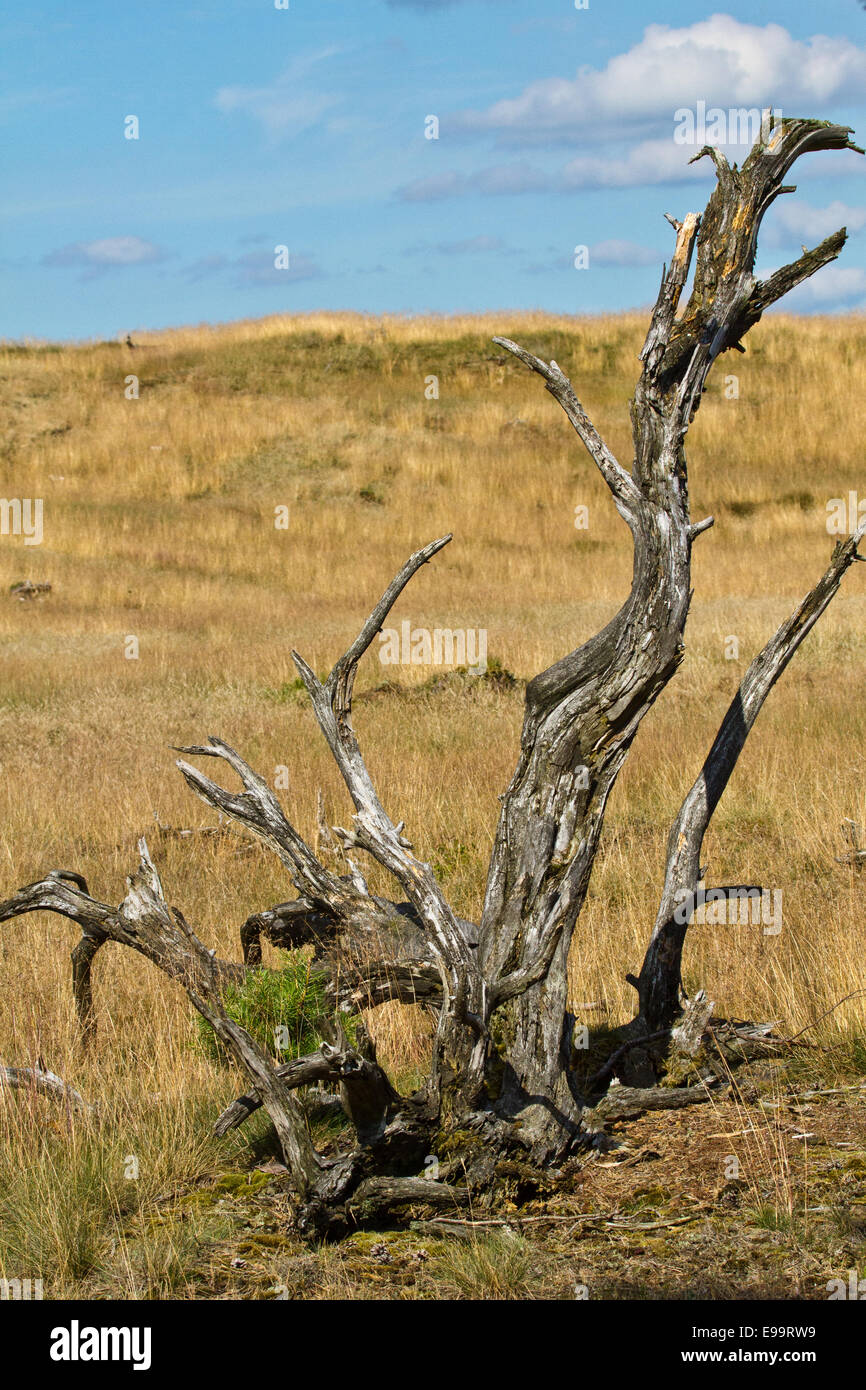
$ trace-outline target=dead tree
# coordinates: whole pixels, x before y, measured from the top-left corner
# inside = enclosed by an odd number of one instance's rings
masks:
[[[355,805],[351,828],[333,827],[347,854],[348,875],[325,866],[287,819],[269,785],[220,739],[181,750],[180,771],[195,794],[264,842],[280,858],[299,898],[254,916],[245,926],[244,955],[255,965],[262,932],[293,945],[313,944],[337,1005],[359,1009],[393,998],[437,1010],[428,1081],[410,1098],[396,1093],[366,1037],[352,1047],[338,1024],[329,1024],[318,1052],[278,1068],[226,1013],[219,990],[242,967],[215,959],[165,896],[145,844],[126,897],[117,909],[93,900],[80,876],[56,871],[0,904],[0,921],[45,908],[78,921],[84,933],[73,957],[81,1021],[90,1022],[90,967],[102,941],[114,940],[142,953],[180,984],[249,1077],[249,1091],[217,1121],[221,1133],[265,1105],[300,1197],[299,1227],[320,1235],[416,1202],[449,1208],[490,1192],[503,1157],[523,1154],[536,1167],[558,1161],[595,1132],[601,1117],[654,1105],[686,1103],[704,1092],[604,1087],[614,1073],[645,1088],[656,1079],[674,1029],[692,1052],[712,1009],[701,994],[685,1008],[679,967],[687,926],[678,919],[677,906],[698,888],[703,837],[764,700],[856,560],[862,529],[837,546],[826,573],[753,661],[671,830],[663,891],[646,958],[637,978],[638,1010],[614,1058],[581,1092],[572,1058],[567,959],[598,851],[608,797],[642,721],[683,660],[693,543],[713,522],[691,519],[684,442],[714,360],[735,348],[766,308],[838,255],[847,237],[844,228],[762,282],[752,274],[759,227],[797,157],[808,152],[854,149],[847,127],[795,118],[766,127],[741,170],[709,146],[718,181],[704,213],[675,221],[676,245],[653,311],[631,410],[635,458],[629,471],[616,459],[589,419],[563,370],[504,338],[495,341],[542,378],[596,464],[633,536],[632,588],[620,611],[602,631],[529,682],[518,763],[502,802],[479,924],[458,919],[428,863],[416,857],[405,827],[382,807],[351,722],[357,666],[408,582],[451,538],[436,539],[409,558],[324,683],[293,653],[319,725]],[[357,1137],[354,1147],[334,1160],[315,1152],[293,1091],[313,1081],[336,1085]],[[395,878],[402,896],[393,902],[371,895],[359,865],[368,854]],[[187,759],[215,759],[237,774],[243,791],[228,791]],[[426,1154],[443,1155],[438,1183],[418,1179]],[[679,302],[694,261],[694,283],[682,313]]]

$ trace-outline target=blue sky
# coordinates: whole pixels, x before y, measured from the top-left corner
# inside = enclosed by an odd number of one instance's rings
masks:
[[[4,187],[2,219],[3,337],[63,339],[104,338],[150,328],[321,308],[403,313],[536,308],[578,313],[642,306],[653,299],[673,235],[662,216],[701,208],[712,185],[711,163],[686,164],[694,149],[675,139],[677,109],[777,107],[787,115],[813,115],[849,123],[866,144],[866,9],[856,0],[826,0],[819,6],[764,0],[705,7],[673,0],[658,9],[637,0],[592,0],[579,11],[572,0],[289,0],[285,10],[270,0],[153,0],[131,7],[103,0],[58,5],[36,0],[0,21]],[[866,309],[866,159],[845,153],[807,157],[798,167],[798,192],[779,201],[765,222],[757,268],[773,269],[845,223],[852,236],[841,258],[785,302],[803,312]],[[742,159],[746,149],[728,123],[721,133],[729,156]],[[574,247],[589,247],[589,269],[575,270]],[[289,269],[275,269],[275,247],[287,246]],[[139,139],[125,139],[126,117],[138,117]],[[439,119],[438,140],[424,137],[428,116]]]

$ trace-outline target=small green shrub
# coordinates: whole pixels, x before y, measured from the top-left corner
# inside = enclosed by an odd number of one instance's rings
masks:
[[[315,1051],[321,1041],[316,1026],[318,1018],[334,1012],[326,1001],[324,977],[313,969],[311,960],[299,951],[280,952],[284,964],[278,970],[262,969],[250,970],[241,984],[227,986],[223,993],[223,1001],[229,1017],[242,1026],[265,1052],[284,1061]],[[198,1037],[205,1053],[214,1060],[226,1061],[225,1049],[204,1019],[197,1017]],[[351,1020],[341,1013],[341,1020],[351,1040],[353,1036]]]

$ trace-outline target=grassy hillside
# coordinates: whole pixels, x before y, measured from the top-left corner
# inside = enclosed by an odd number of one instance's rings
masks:
[[[487,629],[489,655],[517,678],[517,685],[455,679],[430,686],[433,668],[382,666],[372,653],[359,673],[357,727],[385,806],[406,823],[418,853],[434,862],[458,912],[477,917],[498,803],[516,759],[524,680],[592,634],[617,610],[631,579],[630,537],[569,425],[540,383],[489,341],[498,332],[559,363],[621,461],[630,459],[629,400],[645,323],[629,316],[584,320],[504,313],[483,318],[407,320],[320,314],[143,335],[133,350],[117,344],[0,347],[4,410],[0,496],[44,499],[44,543],[0,535],[0,896],[58,866],[84,873],[96,898],[119,902],[137,837],[154,823],[193,827],[213,822],[174,771],[170,746],[221,735],[267,777],[288,766],[287,814],[313,840],[317,789],[323,789],[331,822],[345,823],[349,803],[295,683],[292,648],[325,673],[408,553],[448,530],[455,540],[412,584],[393,613],[393,625]],[[668,827],[750,659],[824,568],[833,543],[825,528],[827,500],[866,490],[863,456],[866,320],[775,317],[754,329],[746,356],[729,354],[716,368],[688,441],[694,517],[717,522],[696,544],[686,663],[645,724],[610,803],[606,834],[572,957],[573,1001],[589,1022],[614,1026],[631,1015],[634,996],[623,976],[639,967],[656,908]],[[57,917],[26,918],[1,930],[0,1061],[24,1064],[39,1056],[104,1107],[108,1130],[50,1134],[38,1102],[5,1099],[6,1236],[0,1237],[0,1271],[50,1269],[53,1289],[118,1289],[124,1297],[188,1291],[186,1249],[135,1244],[128,1227],[160,1197],[233,1160],[250,1165],[246,1138],[216,1145],[205,1136],[216,1106],[235,1093],[236,1079],[198,1050],[186,998],[139,959],[107,946],[94,973],[101,1040],[86,1062],[76,1052],[68,957],[77,933]],[[705,986],[723,1014],[776,1019],[792,1033],[814,1023],[844,995],[864,985],[863,879],[837,863],[844,817],[864,825],[866,589],[858,567],[769,700],[717,815],[706,848],[711,882],[752,882],[783,890],[783,929],[695,927],[685,951],[686,986]],[[251,911],[292,895],[280,865],[232,839],[152,842],[168,895],[220,955],[239,956],[237,927]],[[417,1065],[426,1026],[410,1012],[388,1006],[369,1018],[385,1061],[404,1077]],[[863,997],[818,1022],[809,1038],[854,1057],[866,1023]],[[20,580],[52,584],[50,595],[18,602],[7,589]],[[122,1178],[127,1154],[141,1158],[138,1185]],[[589,529],[575,529],[575,507],[588,507]],[[129,376],[138,377],[138,400],[124,395]],[[274,526],[278,507],[288,507],[288,529]]]

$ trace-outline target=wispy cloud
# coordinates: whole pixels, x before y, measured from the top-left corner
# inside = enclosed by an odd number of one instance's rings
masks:
[[[546,191],[550,186],[550,177],[543,171],[525,162],[490,166],[471,174],[462,174],[455,171],[449,171],[416,180],[398,189],[396,195],[402,202],[427,202],[475,194],[501,196]]]
[[[285,285],[321,278],[324,273],[314,258],[303,252],[289,253],[289,267],[278,269],[275,264],[275,247],[259,246],[239,256],[230,257],[218,252],[201,257],[185,266],[181,272],[182,276],[192,283],[215,277],[226,277],[238,288],[278,288]]]
[[[291,253],[288,269],[275,269],[273,252],[269,248],[267,252],[252,251],[232,262],[238,285],[253,287],[276,286],[319,278],[324,274],[315,259],[303,253]]]
[[[834,201],[825,207],[815,207],[805,202],[785,200],[776,203],[769,215],[765,233],[762,239],[765,245],[774,246],[808,243],[818,243],[845,225],[849,234],[859,232],[866,224],[866,207],[853,207],[839,200]]]
[[[780,305],[779,311],[795,312],[826,311],[866,308],[866,270],[859,267],[847,267],[833,264],[824,267],[808,280],[787,295]],[[766,272],[764,278],[768,278],[771,272]]]
[[[579,155],[551,174],[525,161],[487,167],[471,173],[447,171],[414,181],[398,189],[395,196],[405,202],[429,202],[474,195],[490,196],[556,192],[565,193],[578,189],[599,189],[703,182],[710,182],[714,176],[710,161],[690,164],[694,149],[663,139],[643,141],[626,150]]]
[[[258,87],[226,86],[219,89],[214,100],[217,108],[228,115],[240,112],[257,120],[271,137],[277,139],[295,135],[318,124],[326,113],[340,103],[341,97],[318,89],[304,89],[303,82],[313,68],[341,52],[340,47],[332,46],[297,58],[271,83]]]
[[[587,269],[600,268],[635,268],[661,264],[665,258],[663,253],[626,239],[606,239],[587,245],[589,256]],[[523,268],[524,274],[547,275],[552,272],[575,271],[574,253],[565,253],[551,246],[547,246],[548,259],[527,263]]]
[[[216,253],[211,255],[203,256],[183,267],[181,271],[182,277],[192,283],[197,283],[221,272],[230,265],[229,257]]]
[[[664,259],[664,254],[626,239],[608,239],[590,245],[590,265],[633,267],[660,264]]]
[[[166,253],[156,244],[136,236],[127,235],[69,244],[43,256],[41,264],[51,267],[68,267],[85,269],[86,275],[82,278],[88,279],[117,270],[154,263],[166,259]]]
[[[708,159],[694,164],[689,163],[696,150],[673,143],[670,139],[645,140],[620,153],[578,155],[563,168],[560,185],[566,189],[593,189],[686,183],[713,179],[713,167]]]
[[[81,93],[75,87],[58,87],[45,85],[37,87],[15,91],[10,90],[0,94],[0,119],[5,119],[35,106],[43,110],[59,106],[68,106],[81,98]]]

